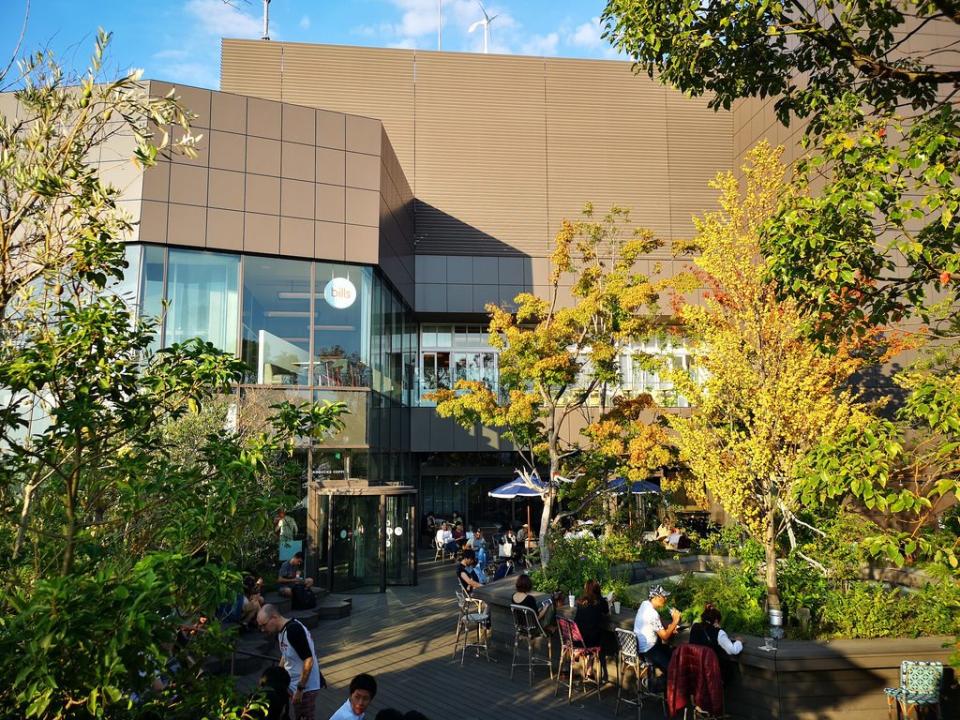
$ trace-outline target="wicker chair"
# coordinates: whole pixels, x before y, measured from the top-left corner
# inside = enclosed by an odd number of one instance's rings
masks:
[[[940,698],[943,675],[943,664],[939,662],[903,661],[901,665],[899,687],[895,688],[885,688],[888,706],[888,717],[892,719],[903,716],[910,717],[910,712],[913,707],[935,707],[936,717],[941,718]]]
[[[558,666],[557,683],[554,696],[558,694],[562,675],[564,659],[568,662],[569,672],[567,684],[568,688],[568,704],[572,699],[574,664],[579,663],[580,667],[581,685],[585,693],[587,684],[592,684],[599,701],[601,688],[600,675],[600,660],[601,650],[600,646],[592,647],[586,646],[579,629],[575,622],[564,618],[557,618],[561,644],[561,652]],[[594,668],[594,678],[588,678],[587,672],[589,668]]]
[[[533,684],[534,670],[535,666],[546,666],[549,671],[551,680],[553,678],[552,661],[552,646],[550,638],[540,623],[536,612],[524,605],[511,604],[511,612],[513,617],[515,633],[513,655],[511,665],[511,680],[514,676],[514,669],[518,666],[528,666],[530,686]],[[544,639],[547,647],[548,657],[544,658],[536,654],[534,650],[534,641],[540,638]],[[527,648],[527,662],[518,662],[517,657],[520,644],[525,641]]]
[[[664,717],[667,717],[665,694],[654,692],[650,689],[650,681],[654,673],[653,666],[645,661],[640,655],[635,634],[631,631],[620,628],[615,629],[618,646],[617,669],[618,682],[617,699],[615,715],[618,715],[621,702],[636,706],[638,720],[641,716],[644,699],[661,703]],[[633,697],[625,696],[625,683],[628,671],[633,672],[636,679],[636,692]]]
[[[458,619],[453,656],[454,660],[459,649],[461,653],[461,667],[464,662],[465,653],[468,648],[476,649],[478,658],[482,648],[488,662],[490,661],[488,643],[490,615],[484,608],[481,600],[468,597],[461,591],[457,589],[456,594],[458,605]],[[470,642],[470,633],[476,630],[476,642]]]

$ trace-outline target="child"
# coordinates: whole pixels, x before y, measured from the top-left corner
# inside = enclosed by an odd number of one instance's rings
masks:
[[[279,666],[273,666],[266,669],[259,679],[259,686],[265,690],[268,706],[265,720],[283,720],[288,717],[288,688],[290,681],[290,677],[287,671]]]
[[[375,696],[377,691],[377,683],[371,675],[363,673],[354,678],[350,683],[348,700],[331,716],[329,720],[363,720],[368,706]]]

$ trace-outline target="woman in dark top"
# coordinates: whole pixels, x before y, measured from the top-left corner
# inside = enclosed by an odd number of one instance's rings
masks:
[[[742,651],[743,646],[740,640],[731,641],[721,626],[722,613],[711,603],[707,603],[701,615],[701,621],[691,626],[689,641],[692,644],[711,647],[717,655],[724,684],[728,683],[733,670],[733,663],[732,658]]]
[[[576,605],[575,622],[584,641],[585,647],[601,647],[600,665],[601,669],[601,678],[605,683],[607,679],[606,660],[606,651],[611,644],[606,636],[610,634],[605,627],[610,610],[607,600],[602,596],[600,584],[595,580],[588,580],[585,584],[583,592]]]
[[[512,603],[528,607],[536,613],[541,624],[546,631],[552,629],[555,614],[552,601],[547,601],[539,604],[535,598],[530,594],[532,590],[532,582],[529,576],[525,574],[521,574],[516,581],[516,590],[511,599]]]

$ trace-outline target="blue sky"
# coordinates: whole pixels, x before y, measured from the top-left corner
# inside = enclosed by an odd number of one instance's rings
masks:
[[[145,76],[217,89],[219,82],[219,41],[221,37],[260,38],[263,0],[76,0],[32,0],[24,50],[31,51],[45,46],[53,50],[67,68],[83,68],[98,26],[115,33],[109,57],[114,70],[144,68]],[[437,49],[438,0],[271,0],[271,36],[275,40],[372,46]],[[603,0],[490,0],[485,3],[489,15],[499,15],[491,24],[490,52],[586,58],[617,58],[616,53],[601,40],[598,19],[605,4]],[[443,0],[443,50],[479,52],[482,46],[482,29],[467,33],[469,26],[483,16],[476,0]],[[5,62],[16,45],[26,0],[0,0],[0,49]]]

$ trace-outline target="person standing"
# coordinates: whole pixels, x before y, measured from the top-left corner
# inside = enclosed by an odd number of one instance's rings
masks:
[[[670,593],[658,584],[650,589],[649,598],[640,605],[635,619],[634,632],[637,638],[638,650],[646,660],[660,670],[666,676],[672,652],[672,648],[667,643],[677,633],[681,615],[677,609],[671,609],[671,623],[665,628],[662,623],[660,612],[665,606]]]
[[[291,676],[288,691],[293,708],[293,720],[315,720],[316,712],[316,701],[319,690],[327,685],[320,672],[313,641],[311,635],[300,621],[295,619],[289,620],[280,614],[275,605],[267,604],[262,607],[257,616],[257,624],[261,631],[278,635],[280,654],[280,666]]]
[[[289,559],[291,555],[301,549],[301,544],[294,539],[299,531],[298,525],[294,519],[286,514],[285,509],[280,509],[277,515],[274,531],[278,538],[278,545],[279,559],[282,561]]]

